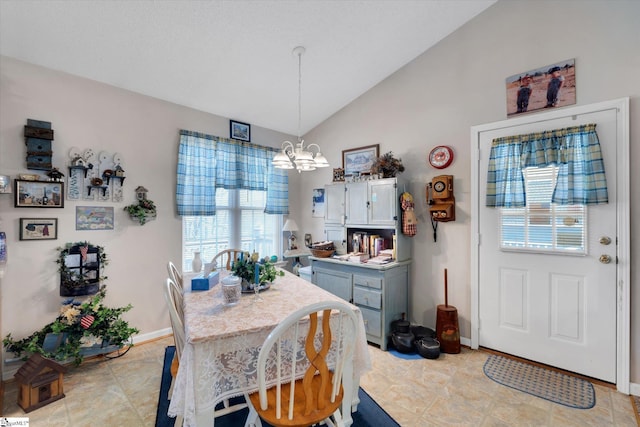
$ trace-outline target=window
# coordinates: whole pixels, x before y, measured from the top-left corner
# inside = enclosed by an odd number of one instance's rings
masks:
[[[558,166],[546,166],[548,167],[527,168],[523,170],[526,199],[526,205],[522,208],[501,208],[501,249],[532,252],[586,255],[586,207],[582,205],[561,205],[551,202],[558,174]]]
[[[261,257],[280,254],[282,246],[281,238],[282,220],[282,215],[265,214],[264,209],[266,202],[266,191],[238,190],[229,190],[221,188],[216,188],[216,216],[182,216],[183,236],[182,271],[191,271],[191,262],[194,251],[200,251],[203,263],[209,262],[218,252],[228,248],[241,249],[251,253],[255,251],[259,253]]]

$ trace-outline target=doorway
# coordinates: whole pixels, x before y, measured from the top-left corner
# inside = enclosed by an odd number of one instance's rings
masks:
[[[474,127],[471,132],[472,156],[472,223],[471,348],[482,346],[617,384],[619,391],[629,393],[629,330],[630,326],[629,255],[629,176],[628,99],[558,110]],[[500,246],[500,209],[484,207],[488,159],[492,140],[498,137],[528,133],[579,125],[596,123],[604,160],[609,192],[609,204],[588,206],[587,210],[588,226],[585,254],[581,256],[505,251]],[[602,255],[612,260],[608,265],[601,261]],[[605,245],[607,236],[612,243]]]

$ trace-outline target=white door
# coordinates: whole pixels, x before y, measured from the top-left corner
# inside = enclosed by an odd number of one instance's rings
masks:
[[[593,113],[503,127],[479,133],[479,208],[478,287],[479,345],[610,382],[616,383],[616,255],[616,155],[618,127],[615,108]],[[581,256],[537,253],[509,252],[500,249],[500,208],[485,208],[486,180],[491,141],[497,137],[555,129],[595,122],[607,174],[609,204],[587,206],[587,226],[586,255]],[[608,264],[601,262],[600,256],[608,256],[612,260]],[[610,238],[611,244],[600,243],[601,237],[604,242]]]
[[[346,224],[352,224],[360,225],[367,224],[368,218],[368,209],[367,205],[368,201],[367,187],[367,181],[361,182],[352,182],[346,184],[345,210],[346,212]]]

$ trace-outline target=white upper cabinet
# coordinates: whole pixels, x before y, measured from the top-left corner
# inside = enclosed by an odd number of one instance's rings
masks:
[[[325,224],[335,224],[344,225],[345,215],[345,183],[335,183],[330,185],[325,185]]]

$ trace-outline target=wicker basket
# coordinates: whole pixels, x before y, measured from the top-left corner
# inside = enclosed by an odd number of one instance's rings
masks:
[[[334,253],[335,249],[320,249],[310,248],[311,253],[314,257],[323,258],[329,257]]]

